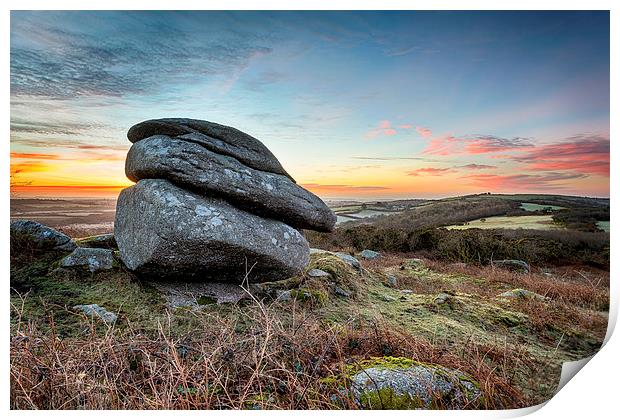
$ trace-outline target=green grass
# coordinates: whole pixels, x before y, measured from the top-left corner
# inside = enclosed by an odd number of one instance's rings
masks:
[[[541,204],[531,203],[524,202],[523,204],[522,202],[520,208],[527,211],[536,211],[549,209],[550,210],[561,210],[566,208],[564,207],[552,205],[545,205]]]
[[[551,230],[562,229],[562,227],[555,224],[551,215],[528,215],[526,216],[495,216],[471,221],[461,225],[456,225],[446,226],[446,229],[455,229],[459,230],[476,228],[483,229],[518,229]]]
[[[596,224],[599,229],[602,230],[606,232],[610,232],[610,221],[597,221]]]

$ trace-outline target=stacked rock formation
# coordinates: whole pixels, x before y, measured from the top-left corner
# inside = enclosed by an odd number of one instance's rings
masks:
[[[234,128],[199,120],[171,118],[145,121],[134,126],[128,131],[128,138],[133,144],[128,153],[125,170],[128,178],[138,183],[121,191],[117,204],[115,236],[123,262],[132,271],[155,278],[170,278],[198,281],[238,282],[247,277],[250,282],[274,281],[290,277],[298,273],[307,265],[309,257],[308,243],[298,229],[332,231],[337,217],[318,197],[296,184],[275,157],[259,140]]]

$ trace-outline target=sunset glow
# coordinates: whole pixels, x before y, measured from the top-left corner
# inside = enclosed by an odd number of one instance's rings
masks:
[[[125,135],[130,126],[145,119],[167,117],[197,118],[233,126],[262,140],[299,184],[325,198],[374,199],[429,198],[485,192],[527,193],[537,192],[609,197],[609,13],[601,12],[152,12],[11,12],[11,192],[18,197],[114,197],[120,189],[132,184],[124,175],[124,158],[131,145]]]

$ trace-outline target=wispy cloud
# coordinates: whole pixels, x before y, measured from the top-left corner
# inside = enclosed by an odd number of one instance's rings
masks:
[[[508,175],[488,174],[482,174],[468,175],[460,177],[471,185],[497,191],[512,191],[561,189],[565,187],[566,181],[585,178],[587,175],[576,173],[568,173],[552,172],[543,175],[521,174]]]
[[[423,175],[436,176],[457,172],[451,168],[442,168],[426,167],[417,169],[407,172],[407,175],[412,176],[418,176]]]
[[[425,138],[429,138],[432,137],[432,131],[428,128],[417,126],[416,129],[417,133],[421,136]]]
[[[360,160],[388,161],[407,160],[425,161],[429,161],[428,159],[420,157],[389,157],[391,156],[383,157],[361,156],[355,156],[350,158]]]
[[[610,171],[610,142],[608,137],[597,135],[575,135],[562,142],[538,146],[530,149],[527,153],[511,157],[514,161],[526,163],[525,170],[552,171],[568,170],[585,174],[599,175],[609,177]]]
[[[439,155],[443,156],[452,155],[476,155],[512,151],[522,151],[531,148],[533,144],[530,139],[521,137],[505,138],[489,135],[480,135],[457,137],[450,135],[437,137],[432,139],[422,153],[428,155]]]
[[[458,166],[455,168],[461,168],[471,170],[480,170],[495,169],[498,167],[493,165],[479,164],[469,164],[465,165]]]
[[[388,190],[392,188],[383,186],[371,186],[365,185],[359,186],[340,184],[328,184],[308,183],[306,184],[299,184],[305,188],[313,191],[324,192],[362,192],[375,191]]]
[[[397,134],[397,129],[393,128],[389,119],[380,121],[378,126],[370,130],[366,135],[367,138],[375,138],[382,135],[385,136],[393,136]]]
[[[290,77],[285,74],[277,71],[271,70],[269,71],[265,71],[261,73],[257,76],[248,80],[244,81],[244,86],[247,90],[258,92],[263,90],[267,86],[275,84]]]
[[[26,153],[12,152],[10,154],[10,158],[13,159],[39,159],[52,160],[56,160],[60,159],[60,156],[56,154],[31,153]]]
[[[103,124],[91,123],[61,122],[54,122],[30,120],[15,118],[11,118],[10,129],[12,133],[21,133],[51,135],[78,135],[90,130],[106,128]]]
[[[188,82],[213,75],[230,75],[247,66],[249,61],[272,51],[267,39],[243,30],[221,32],[222,24],[204,25],[196,14],[175,12],[170,15],[142,12],[100,12],[96,16],[91,12],[71,12],[36,14],[17,12],[12,20],[11,33],[12,42],[11,55],[11,96],[16,97],[24,95],[66,99],[84,96],[122,97],[133,94],[154,93],[167,84],[184,80]],[[55,16],[65,24],[60,30]],[[174,17],[175,26],[171,26],[170,17]]]

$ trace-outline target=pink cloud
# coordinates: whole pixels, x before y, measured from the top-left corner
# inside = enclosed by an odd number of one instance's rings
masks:
[[[466,164],[468,165],[464,165],[457,167],[460,168],[472,170],[478,170],[495,169],[498,167],[493,165],[477,164]]]
[[[584,174],[597,175],[609,177],[610,171],[610,145],[609,138],[602,136],[587,136],[579,135],[570,138],[564,142],[539,146],[533,148],[525,154],[513,156],[512,159],[521,163],[526,163],[525,170],[552,171],[568,170]]]
[[[429,138],[432,137],[432,131],[428,128],[418,126],[417,128],[416,126],[416,132],[417,130],[418,134],[425,138]]]
[[[398,128],[405,129],[409,129],[413,128],[413,125],[411,124],[402,124],[398,126]]]
[[[388,136],[392,136],[397,134],[397,131],[391,126],[391,122],[388,120],[383,120],[379,122],[379,126],[370,130],[366,135],[367,138],[375,138],[381,135]]]
[[[449,135],[433,138],[422,152],[423,154],[436,155],[475,155],[491,153],[521,151],[530,150],[533,146],[531,142],[527,139],[518,137],[510,138],[504,138],[493,136],[457,137]]]
[[[586,175],[575,173],[567,173],[552,172],[541,175],[521,174],[509,175],[483,174],[467,175],[460,178],[468,181],[470,185],[477,186],[482,188],[496,191],[501,190],[507,191],[510,190],[536,190],[561,189],[566,182],[572,180],[585,178]]]
[[[329,184],[309,183],[301,184],[302,187],[308,189],[312,191],[325,192],[344,192],[367,191],[374,191],[389,190],[389,187],[381,186],[377,186],[367,185],[357,186],[341,184]]]
[[[407,172],[407,175],[412,176],[418,176],[422,175],[437,176],[449,173],[457,172],[451,168],[439,168],[427,167],[425,168],[421,168],[411,171]]]
[[[461,140],[453,136],[447,135],[448,136],[437,137],[430,140],[426,147],[422,152],[422,154],[448,156],[446,155],[461,154],[462,144]]]

